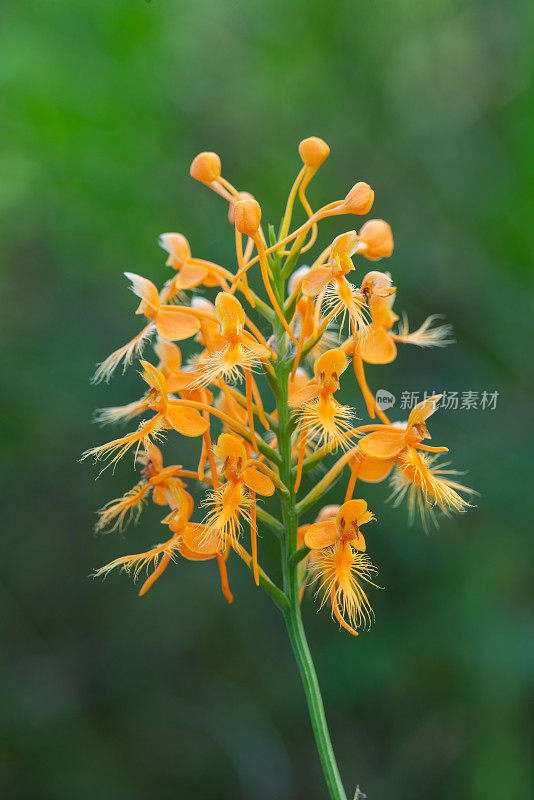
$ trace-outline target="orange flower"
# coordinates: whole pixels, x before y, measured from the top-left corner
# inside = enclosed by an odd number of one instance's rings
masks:
[[[340,348],[326,351],[315,363],[314,368],[315,377],[289,396],[287,405],[298,410],[301,431],[299,439],[299,452],[297,474],[294,491],[298,491],[302,472],[302,464],[307,440],[309,435],[319,447],[325,443],[333,448],[349,446],[350,438],[347,434],[352,426],[353,410],[348,406],[342,405],[336,401],[333,395],[339,388],[339,378],[348,366],[347,356]]]
[[[205,530],[202,525],[188,522],[192,511],[192,505],[179,511],[172,512],[172,521],[169,525],[173,535],[170,539],[142,553],[123,556],[96,570],[95,577],[104,577],[117,568],[133,575],[135,581],[144,569],[148,572],[152,567],[152,572],[144,582],[139,592],[139,596],[146,594],[153,584],[163,573],[171,561],[175,561],[178,555],[182,555],[186,559],[198,561],[216,558],[218,563],[223,594],[229,603],[233,602],[233,597],[229,588],[225,562],[225,558],[215,547],[213,542],[199,541],[205,538]]]
[[[209,493],[203,505],[210,509],[203,522],[209,532],[209,536],[217,536],[222,551],[229,545],[234,547],[242,532],[241,520],[245,519],[250,524],[254,579],[259,584],[257,552],[256,505],[256,494],[263,496],[271,496],[275,490],[274,482],[265,472],[269,472],[269,468],[260,461],[248,459],[244,444],[234,435],[224,433],[219,436],[217,444],[214,448],[215,453],[223,464],[221,472],[226,481],[221,486]]]
[[[427,453],[439,454],[449,450],[445,447],[432,447],[422,442],[430,437],[425,420],[435,411],[441,395],[436,395],[418,404],[411,412],[406,426],[382,425],[359,440],[358,448],[365,457],[381,462],[386,476],[395,464],[397,468],[393,482],[394,495],[398,504],[406,495],[409,501],[410,517],[418,508],[425,528],[428,516],[435,523],[434,507],[438,507],[444,514],[449,515],[451,511],[464,512],[470,504],[459,493],[472,493],[470,489],[450,479],[447,475],[458,474],[444,471],[445,465],[436,464],[436,455],[429,457]]]
[[[396,357],[397,351],[396,342],[408,343],[424,347],[445,346],[453,341],[449,338],[452,328],[448,325],[431,326],[438,317],[435,315],[428,317],[416,331],[409,333],[407,318],[403,319],[402,325],[397,333],[392,331],[393,326],[399,319],[398,315],[393,312],[392,308],[395,298],[395,293],[385,297],[374,293],[369,299],[369,307],[371,315],[371,323],[361,330],[359,334],[361,356],[365,362],[373,364],[384,364],[392,362]]]
[[[233,275],[227,270],[212,262],[192,257],[188,241],[181,233],[165,233],[160,235],[159,241],[160,245],[169,255],[166,264],[176,270],[177,274],[166,286],[161,296],[161,303],[167,303],[177,293],[183,290],[192,289],[201,285],[208,287],[220,286],[224,289],[228,289],[228,280],[232,281]]]
[[[100,511],[95,531],[104,531],[107,527],[109,532],[116,530],[121,531],[132,519],[137,522],[147,498],[151,492],[153,502],[159,505],[168,505],[175,510],[186,506],[191,514],[193,501],[191,495],[185,491],[185,485],[179,476],[182,471],[182,466],[170,466],[164,469],[161,451],[154,444],[149,443],[147,450],[138,454],[137,461],[144,465],[142,472],[142,479],[131,489],[121,497],[106,504]],[[113,526],[108,528],[113,521]]]
[[[261,405],[261,400],[251,373],[263,362],[271,357],[271,350],[251,334],[245,331],[246,315],[239,301],[231,294],[221,291],[215,299],[215,315],[219,323],[219,335],[223,346],[219,349],[203,356],[198,363],[199,376],[196,381],[196,385],[206,385],[220,380],[234,382],[241,378],[241,371],[244,372],[250,434],[257,450],[257,445],[253,419],[252,397],[254,396]]]
[[[93,455],[98,461],[102,458],[111,458],[110,463],[116,464],[132,446],[143,447],[144,450],[148,450],[151,438],[160,437],[166,429],[173,429],[186,436],[191,437],[202,436],[209,427],[209,422],[203,418],[197,410],[189,406],[180,405],[180,401],[169,400],[167,384],[165,377],[158,369],[148,362],[140,360],[143,370],[140,374],[151,389],[142,402],[145,410],[151,410],[156,412],[153,417],[139,426],[138,430],[107,443],[90,449],[83,454],[82,459]]]
[[[305,297],[314,298],[323,293],[324,302],[329,312],[326,319],[330,322],[336,318],[342,313],[349,316],[352,333],[364,325],[365,304],[366,298],[360,289],[348,282],[345,276],[355,268],[351,258],[358,246],[358,239],[355,231],[350,231],[337,237],[333,242],[329,262],[322,266],[313,266],[304,277],[302,283],[302,292]]]
[[[375,586],[371,579],[376,570],[364,552],[366,548],[365,541],[360,531],[360,526],[374,519],[364,500],[358,499],[349,501],[340,507],[335,517],[329,515],[323,520],[309,526],[304,535],[305,544],[312,550],[311,569],[319,584],[318,593],[322,593],[321,608],[328,599],[331,604],[332,614],[342,627],[354,635],[359,635],[355,628],[370,623],[372,618],[372,610],[361,582]]]
[[[93,378],[93,382],[108,381],[116,368],[123,361],[125,370],[127,365],[131,363],[134,357],[141,354],[146,340],[157,331],[160,336],[168,340],[176,341],[186,339],[195,335],[200,330],[200,323],[199,318],[204,314],[199,310],[183,306],[162,304],[156,286],[150,281],[133,273],[123,273],[132,283],[131,289],[141,300],[135,314],[142,314],[150,321],[135,338],[122,347],[115,351],[100,364]]]

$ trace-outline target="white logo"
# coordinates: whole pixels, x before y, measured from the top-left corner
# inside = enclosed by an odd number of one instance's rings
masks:
[[[376,394],[376,401],[377,405],[381,410],[385,410],[394,406],[396,399],[394,395],[388,391],[383,389],[379,389]]]

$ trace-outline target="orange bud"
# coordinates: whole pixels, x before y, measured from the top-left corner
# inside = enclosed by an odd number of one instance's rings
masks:
[[[232,200],[229,205],[228,218],[231,224],[234,225],[235,223],[235,206],[236,200]],[[239,200],[255,200],[252,194],[244,191],[239,193]]]
[[[238,231],[243,234],[252,237],[257,233],[261,220],[261,209],[259,203],[254,199],[244,199],[236,202],[234,206],[234,215],[235,225]]]
[[[383,257],[387,257],[392,254],[394,245],[392,233],[391,229],[388,223],[380,219],[374,219],[366,222],[362,227],[359,233],[360,250],[369,260],[377,260]]]
[[[369,212],[374,202],[374,192],[368,184],[360,181],[353,186],[346,196],[344,202],[344,206],[348,213],[363,215]]]
[[[314,169],[318,169],[328,156],[330,152],[330,148],[325,141],[317,137],[312,136],[301,141],[299,145],[299,153],[305,165]]]
[[[202,152],[196,156],[191,165],[190,169],[190,173],[193,178],[203,183],[209,184],[219,179],[221,174],[221,162],[219,157],[216,153],[210,152]]]
[[[160,246],[170,255],[169,266],[179,266],[189,261],[191,257],[190,247],[186,237],[178,233],[165,233],[160,235],[159,240]]]

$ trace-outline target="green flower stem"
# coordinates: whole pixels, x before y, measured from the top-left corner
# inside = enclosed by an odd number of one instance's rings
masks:
[[[283,527],[280,522],[263,509],[259,504],[256,510],[258,520],[259,520],[263,523],[279,538],[283,535],[284,531]]]
[[[288,405],[288,379],[292,363],[287,357],[285,332],[281,323],[276,318],[274,323],[278,357],[274,367],[278,383],[276,396],[279,422],[278,443],[281,458],[280,477],[289,490],[288,494],[280,496],[285,533],[281,538],[283,583],[284,594],[288,599],[288,608],[283,612],[289,637],[303,684],[316,744],[331,800],[347,800],[341,780],[330,738],[321,694],[315,669],[308,645],[302,621],[299,595],[300,589],[298,566],[293,557],[298,550],[297,543],[298,516],[291,467],[291,411]],[[284,281],[279,271],[274,276],[278,296],[283,296]]]

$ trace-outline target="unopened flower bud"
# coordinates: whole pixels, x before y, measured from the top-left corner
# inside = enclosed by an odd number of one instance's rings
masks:
[[[312,136],[301,141],[299,145],[299,153],[305,165],[317,170],[329,155],[330,149],[326,142],[320,138]]]
[[[235,204],[239,201],[232,200],[229,204],[228,219],[233,226],[235,223]],[[255,200],[252,194],[244,191],[239,193],[239,200]]]
[[[392,233],[391,229],[388,223],[380,219],[368,220],[362,227],[358,237],[361,245],[360,250],[369,260],[377,260],[383,257],[387,257],[392,254],[394,245]]]
[[[346,196],[344,202],[344,207],[348,213],[363,215],[369,212],[374,202],[374,192],[367,183],[360,181],[353,186]]]
[[[254,237],[258,230],[261,220],[261,209],[259,204],[255,199],[238,200],[234,206],[234,217],[236,229],[241,233],[250,237]]]
[[[196,156],[191,165],[190,169],[190,173],[193,178],[203,183],[208,184],[218,180],[221,174],[221,162],[219,157],[216,153],[210,152],[202,152]]]
[[[160,235],[159,240],[160,245],[169,255],[168,265],[177,268],[191,259],[191,253],[189,244],[185,236],[179,233],[165,233]]]

